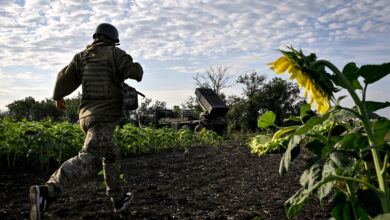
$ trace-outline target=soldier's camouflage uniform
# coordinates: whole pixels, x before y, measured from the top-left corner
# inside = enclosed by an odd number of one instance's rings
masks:
[[[123,196],[123,191],[120,179],[120,164],[119,166],[120,153],[118,148],[113,142],[112,138],[116,125],[116,121],[124,115],[121,106],[122,98],[120,94],[120,86],[123,81],[128,78],[142,81],[143,70],[140,64],[133,62],[132,57],[122,50],[111,44],[101,42],[88,45],[86,49],[81,52],[76,54],[70,64],[61,70],[57,77],[53,95],[53,100],[58,100],[68,95],[82,85],[82,96],[79,108],[80,127],[86,135],[84,144],[78,155],[64,162],[61,166],[50,178],[47,183],[50,198],[55,198],[59,196],[65,187],[78,183],[84,178],[96,172],[95,167],[101,163],[103,164],[104,176],[106,182],[107,194],[113,202],[120,201]]]

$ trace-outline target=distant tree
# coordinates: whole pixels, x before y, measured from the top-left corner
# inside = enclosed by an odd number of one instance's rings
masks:
[[[125,117],[124,117],[120,119],[119,124],[120,126],[124,125],[128,123],[131,123],[135,125],[138,125],[139,123],[138,121],[140,117],[146,117],[150,108],[150,104],[152,103],[152,99],[148,98],[145,98],[140,104],[139,102],[139,106],[136,110],[126,111],[124,114]]]
[[[7,116],[9,116],[9,111],[1,111],[0,109],[0,118],[2,119]]]
[[[238,111],[242,111],[241,116],[238,121],[241,125],[239,126],[242,130],[247,131],[253,131],[257,129],[257,119],[259,115],[259,106],[256,101],[255,97],[261,93],[265,82],[266,76],[262,74],[261,75],[256,72],[251,72],[253,73],[247,74],[247,73],[238,77],[236,81],[238,83],[243,84],[243,93],[247,99],[243,100],[240,100],[239,104],[242,106],[238,107],[232,107],[232,113],[236,108]]]
[[[74,123],[78,123],[77,122],[79,118],[79,107],[82,95],[80,94],[82,93],[78,93],[78,95],[71,98],[69,98],[65,99],[66,103],[66,110],[62,113],[64,113],[62,119],[62,120],[67,121]]]
[[[40,102],[36,102],[31,106],[30,110],[31,120],[36,121],[38,121],[50,119],[55,121],[59,121],[60,117],[62,114],[56,107],[55,101],[50,99],[46,99]]]
[[[217,65],[218,66],[211,66],[203,73],[197,73],[193,78],[195,81],[196,87],[201,88],[209,88],[213,90],[218,96],[222,95],[221,89],[222,91],[222,89],[230,87],[229,82],[230,77],[228,74],[229,67]]]
[[[268,111],[273,111],[277,115],[276,124],[282,125],[284,119],[289,117],[291,115],[297,115],[299,111],[299,106],[304,102],[304,98],[300,96],[300,90],[297,84],[283,79],[278,77],[275,77],[270,81],[263,86],[261,92],[254,96],[254,101],[258,109],[260,115]]]
[[[150,110],[150,106],[152,102],[152,99],[148,98],[144,98],[146,99],[142,102],[141,103],[139,107],[136,111],[133,112],[135,112],[139,115],[143,115],[141,114],[148,112]]]
[[[9,111],[9,115],[19,121],[23,119],[32,120],[32,116],[30,112],[31,107],[36,103],[35,99],[33,97],[29,96],[24,99],[14,101],[6,106],[7,107]]]
[[[152,106],[151,105],[150,110],[155,111],[160,111],[165,110],[167,109],[166,102],[164,101],[160,101],[156,100]]]
[[[139,121],[143,121],[141,122],[146,125],[150,121],[147,121],[148,117],[155,114],[156,112],[163,111],[167,109],[166,102],[164,101],[159,101],[157,100],[153,103],[152,99],[148,98],[145,98],[140,104],[137,110],[134,110],[127,113],[125,121],[122,121],[121,124],[130,123],[137,125],[139,124]]]
[[[196,114],[194,115],[199,115],[202,110],[198,102],[196,97],[194,96],[189,96],[181,105],[182,109],[185,110],[189,110],[194,112]]]
[[[242,98],[235,96],[228,97],[229,111],[227,115],[227,119],[229,124],[228,129],[232,130],[253,131],[257,130],[257,119],[259,116],[267,111],[273,111],[277,116],[276,124],[282,125],[284,119],[289,117],[291,115],[297,115],[299,111],[299,106],[305,101],[299,94],[300,92],[299,87],[295,84],[277,77],[265,83],[266,75],[260,75],[254,71],[250,74],[245,74],[238,77],[237,82],[243,85],[243,91],[244,97]]]
[[[266,78],[266,76],[264,75],[258,75],[257,72],[253,72],[250,74],[246,74],[239,76],[236,82],[244,85],[243,90],[244,95],[248,98],[251,97],[253,97],[255,94],[259,93]]]
[[[229,108],[229,110],[226,116],[226,118],[228,122],[228,128],[227,128],[229,133],[234,130],[239,130],[246,131],[249,129],[246,129],[247,125],[247,115],[246,108],[247,110],[246,103],[247,103],[246,99],[235,95],[232,95],[227,98],[227,102],[226,102]]]
[[[7,105],[9,115],[19,121],[25,119],[32,121],[38,121],[50,119],[55,121],[59,121],[61,116],[63,113],[56,109],[55,101],[50,99],[46,99],[41,101],[37,101],[32,97],[26,97],[25,99],[17,100]]]

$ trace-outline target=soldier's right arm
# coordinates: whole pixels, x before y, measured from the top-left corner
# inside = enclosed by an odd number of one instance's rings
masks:
[[[80,63],[80,54],[76,54],[70,64],[65,67],[59,72],[57,76],[53,94],[52,98],[55,100],[58,100],[70,94],[78,88],[81,84],[80,67],[79,69]]]
[[[142,79],[143,75],[143,70],[142,66],[138,63],[133,61],[132,57],[124,51],[118,48],[115,48],[114,52],[114,56],[115,62],[119,71],[119,76],[120,80],[131,79],[137,80],[139,83]]]

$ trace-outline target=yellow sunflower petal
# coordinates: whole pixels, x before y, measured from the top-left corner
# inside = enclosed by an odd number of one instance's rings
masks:
[[[284,61],[288,60],[288,58],[283,56],[284,57],[280,57],[275,61],[271,63],[266,64],[269,65],[271,65],[276,66],[280,64],[282,62],[286,62]]]
[[[292,74],[292,69],[294,68],[294,64],[293,66],[292,64],[288,66],[287,70],[287,74],[288,76],[291,72]]]
[[[322,114],[322,110],[321,106],[317,103],[317,111],[321,114]]]
[[[291,63],[289,61],[285,61],[287,62],[280,63],[277,68],[279,69],[277,71],[276,74],[280,74],[285,72],[290,65]]]
[[[306,76],[301,72],[303,71],[299,71],[299,72],[296,79],[297,79],[298,85],[298,86],[303,87],[306,85],[306,80],[307,82]]]
[[[292,73],[290,78],[289,79],[291,80],[296,78],[299,73],[299,70],[294,66],[293,65],[289,66],[293,68],[291,68],[291,73]]]

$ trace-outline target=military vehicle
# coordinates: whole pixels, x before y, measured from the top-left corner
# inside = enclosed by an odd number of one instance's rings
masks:
[[[227,123],[223,117],[225,116],[229,109],[226,105],[211,89],[205,88],[196,88],[195,93],[198,102],[202,110],[202,111],[198,116],[194,111],[188,110],[177,111],[171,110],[166,109],[152,112],[148,112],[145,116],[140,116],[139,121],[140,127],[144,127],[150,125],[157,127],[162,127],[167,126],[177,130],[185,128],[199,132],[204,128],[212,130],[216,132],[221,135],[225,132],[227,127]]]

